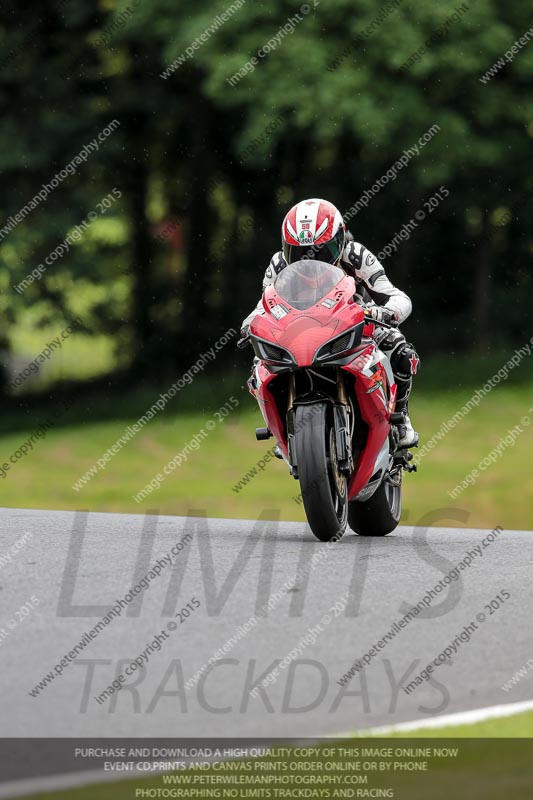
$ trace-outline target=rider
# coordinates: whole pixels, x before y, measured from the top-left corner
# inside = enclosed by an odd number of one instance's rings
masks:
[[[418,435],[413,428],[408,412],[408,401],[412,386],[412,376],[417,373],[420,362],[418,355],[413,347],[399,330],[379,326],[380,321],[398,326],[411,314],[412,305],[410,298],[390,282],[381,263],[367,248],[355,241],[347,230],[341,214],[336,207],[327,201],[319,199],[309,199],[296,204],[286,215],[282,225],[282,250],[274,254],[266,270],[263,281],[263,290],[274,281],[276,275],[289,264],[302,259],[315,259],[340,266],[355,279],[357,293],[361,302],[368,303],[367,314],[376,324],[373,337],[378,347],[389,357],[397,385],[397,397],[395,411],[405,413],[405,424],[399,426],[400,446],[407,448],[415,446],[418,441]],[[241,335],[248,336],[250,323],[257,314],[264,313],[261,299],[253,312],[243,321]]]

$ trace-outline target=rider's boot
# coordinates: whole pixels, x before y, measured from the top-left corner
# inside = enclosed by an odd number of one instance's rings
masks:
[[[396,376],[398,390],[398,394],[394,411],[403,413],[405,418],[404,423],[398,426],[399,439],[399,448],[411,448],[417,446],[419,439],[418,433],[414,429],[409,415],[408,406],[408,402],[412,386],[412,378],[404,379],[400,379]]]
[[[396,411],[403,412],[405,420],[404,423],[398,426],[398,431],[400,438],[398,443],[400,448],[411,448],[417,446],[419,439],[418,433],[414,430],[408,411],[407,403],[404,408],[400,408],[396,404]]]

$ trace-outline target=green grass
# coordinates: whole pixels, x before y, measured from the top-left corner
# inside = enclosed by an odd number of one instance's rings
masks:
[[[496,800],[529,800],[533,795],[533,772],[531,765],[533,714],[525,713],[498,720],[489,720],[482,723],[393,735],[385,738],[356,738],[325,742],[310,759],[316,762],[336,760],[337,756],[325,755],[323,747],[370,747],[415,748],[426,747],[443,748],[459,748],[458,756],[449,758],[427,757],[429,768],[426,772],[366,772],[360,769],[358,775],[369,774],[368,787],[393,787],[396,797],[412,800],[425,800],[429,797],[435,800]],[[149,790],[166,788],[160,776],[146,779],[129,780],[30,796],[24,800],[125,800],[135,797],[135,789]],[[359,755],[349,760],[391,762],[417,759],[414,757],[370,758]],[[412,742],[413,738],[439,738],[439,742],[433,745]],[[222,774],[208,768],[200,773],[203,777]],[[275,758],[279,761],[295,761],[294,756]],[[254,769],[249,775],[267,773]],[[203,788],[212,788],[208,782]],[[265,756],[262,760],[274,760]]]
[[[408,733],[399,732],[388,735],[387,738],[447,738],[451,739],[460,738],[524,738],[533,739],[533,712],[525,712],[508,717],[489,719],[481,722],[465,725],[456,725],[433,729],[427,728],[421,728]]]
[[[34,447],[33,451],[13,465],[0,484],[0,502],[6,506],[144,513],[156,509],[165,514],[184,514],[201,510],[214,517],[256,518],[263,509],[286,520],[304,520],[303,508],[294,502],[300,490],[282,462],[273,459],[237,494],[232,489],[272,446],[272,442],[255,442],[255,427],[262,424],[262,417],[244,388],[235,381],[210,385],[205,382],[187,395],[188,386],[182,391],[173,410],[157,416],[78,492],[70,488],[155,400],[160,390],[148,390],[105,400],[80,399]],[[533,475],[530,468],[532,428],[528,428],[475,483],[453,501],[447,494],[477,465],[533,405],[531,385],[503,385],[494,390],[424,458],[417,473],[404,476],[404,524],[457,525],[530,529],[533,517]],[[471,395],[469,388],[441,393],[420,389],[412,403],[412,417],[424,443]],[[216,408],[232,394],[241,402],[238,409],[213,429],[195,452],[140,504],[131,499],[204,427]],[[51,408],[38,414],[5,413],[2,422],[1,444],[4,462],[23,443]],[[447,519],[446,508],[463,509],[465,522]],[[202,387],[216,390],[217,398],[197,393]]]

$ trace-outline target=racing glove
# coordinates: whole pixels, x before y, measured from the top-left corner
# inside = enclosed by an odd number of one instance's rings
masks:
[[[397,312],[382,306],[370,306],[365,309],[365,316],[378,324],[383,323],[395,326],[398,325],[399,319]]]
[[[244,325],[240,331],[241,338],[237,341],[237,347],[242,350],[250,341],[250,325]]]

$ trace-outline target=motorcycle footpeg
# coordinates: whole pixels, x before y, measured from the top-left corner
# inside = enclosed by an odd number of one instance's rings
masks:
[[[256,437],[257,441],[266,440],[273,436],[273,435],[269,429],[270,428],[264,427],[266,428],[256,428]]]

